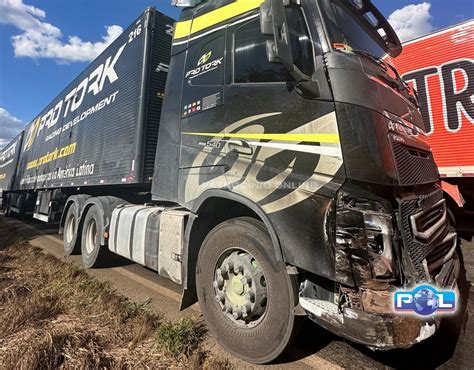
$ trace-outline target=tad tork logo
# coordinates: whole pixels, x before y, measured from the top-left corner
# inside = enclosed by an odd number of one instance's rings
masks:
[[[201,56],[201,57],[198,61],[198,67],[208,62],[212,55],[212,51],[209,51],[209,52]]]

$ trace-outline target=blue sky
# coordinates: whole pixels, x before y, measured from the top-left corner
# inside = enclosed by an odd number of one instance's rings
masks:
[[[71,81],[80,73],[95,56],[125,28],[148,6],[152,6],[174,18],[178,18],[179,10],[169,5],[170,0],[0,0],[0,148],[37,114]],[[390,20],[402,38],[408,39],[473,18],[474,14],[474,0],[433,0],[429,1],[401,0],[375,0],[373,1]]]

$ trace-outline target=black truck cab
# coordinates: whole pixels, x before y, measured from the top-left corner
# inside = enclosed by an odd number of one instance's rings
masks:
[[[401,53],[401,45],[394,31],[370,1],[314,0],[288,1],[216,1],[202,1],[184,10],[176,26],[162,124],[167,127],[159,138],[153,195],[156,200],[166,199],[183,205],[197,215],[208,207],[217,207],[216,214],[225,214],[235,203],[248,205],[264,221],[273,239],[276,257],[297,270],[300,278],[299,304],[310,317],[325,327],[353,340],[378,348],[406,347],[433,334],[436,328],[434,321],[423,322],[393,314],[392,291],[421,282],[431,282],[441,286],[453,287],[459,263],[455,254],[456,234],[448,225],[442,192],[437,185],[438,172],[424,134],[416,96],[387,60]],[[171,169],[165,159],[170,153],[181,164]],[[401,336],[408,319],[415,329]],[[194,263],[188,263],[188,276],[194,276]],[[170,176],[159,178],[165,170]]]

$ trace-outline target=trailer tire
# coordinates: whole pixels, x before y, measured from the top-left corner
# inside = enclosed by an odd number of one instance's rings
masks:
[[[73,255],[80,254],[81,250],[80,238],[78,234],[79,230],[79,211],[77,205],[73,202],[69,207],[65,217],[63,237],[63,242],[64,250],[66,255]]]
[[[7,199],[6,205],[4,211],[4,216],[7,217],[11,217],[10,202],[8,198]]]
[[[293,340],[298,328],[294,311],[298,301],[296,279],[288,274],[284,262],[276,260],[272,241],[263,223],[253,218],[242,217],[223,222],[216,227],[206,236],[199,253],[196,273],[197,293],[202,312],[211,333],[224,348],[236,356],[253,363],[267,363],[275,359],[286,350]],[[261,292],[263,286],[267,293]],[[219,277],[224,277],[224,284]],[[246,302],[242,301],[244,293]],[[245,316],[241,315],[245,310]],[[262,305],[264,310],[262,315]]]
[[[101,233],[103,229],[103,219],[100,211],[98,205],[92,205],[88,210],[83,223],[81,239],[81,252],[84,265],[88,268],[94,268],[104,266],[109,253],[108,249],[105,246],[101,245]]]

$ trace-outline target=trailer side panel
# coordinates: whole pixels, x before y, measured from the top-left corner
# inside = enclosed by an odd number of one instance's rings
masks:
[[[12,189],[13,185],[18,162],[20,154],[23,137],[23,131],[13,139],[0,153],[0,198],[3,191],[8,191]]]
[[[149,41],[152,33],[168,47],[170,36],[159,27],[160,32],[155,32],[155,9],[149,9],[127,29],[27,126],[15,186],[17,190],[124,184],[141,184],[151,182],[145,172],[145,146],[150,145],[147,140],[147,103],[151,62],[144,58],[149,58],[152,45]],[[158,21],[172,23],[171,19],[157,14]],[[169,55],[162,53],[164,63],[169,63]],[[161,106],[161,98],[153,102]]]

